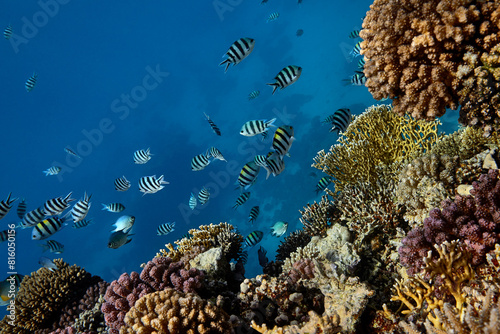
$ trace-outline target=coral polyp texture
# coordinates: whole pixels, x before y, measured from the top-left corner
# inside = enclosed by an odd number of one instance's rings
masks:
[[[320,151],[314,159],[313,167],[321,170],[332,177],[335,187],[335,191],[342,191],[346,184],[360,182],[367,182],[374,185],[378,178],[376,167],[381,164],[388,165],[410,159],[430,149],[433,144],[438,140],[437,128],[439,121],[428,122],[411,118],[399,116],[392,112],[392,107],[388,105],[370,106],[366,111],[355,117],[346,130],[340,136],[337,144],[332,146],[329,152]]]
[[[321,201],[318,203],[308,204],[304,207],[304,211],[298,211],[303,215],[299,219],[304,226],[304,232],[311,236],[320,235],[325,236],[328,228],[332,225],[334,220],[338,217],[338,210],[333,202],[329,200],[327,195],[323,195]]]
[[[489,52],[498,41],[499,26],[498,21],[498,1],[408,0],[401,1],[393,0],[375,0],[366,15],[360,35],[364,40],[361,45],[361,52],[366,58],[364,73],[367,78],[366,85],[375,99],[389,98],[393,99],[394,111],[400,115],[409,114],[418,119],[432,120],[444,114],[447,108],[456,109],[459,105],[459,91],[462,84],[456,76],[468,46],[473,46],[482,51]]]
[[[232,327],[229,321],[229,316],[223,310],[212,304],[200,298],[198,295],[190,293],[185,294],[169,288],[165,290],[146,295],[139,299],[131,309],[126,313],[125,320],[126,325],[120,329],[120,334],[135,333],[189,334],[209,334],[232,333]]]

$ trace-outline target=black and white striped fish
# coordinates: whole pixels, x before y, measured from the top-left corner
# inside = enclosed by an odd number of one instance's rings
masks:
[[[49,168],[46,170],[42,172],[45,173],[45,176],[52,175],[57,175],[62,169],[61,167],[57,166],[53,166]]]
[[[204,113],[205,116],[214,133],[219,136],[221,136],[221,132],[217,125],[214,123],[206,113]]]
[[[209,200],[210,196],[210,192],[204,187],[203,187],[198,194],[198,200],[201,205],[203,205]]]
[[[255,161],[251,161],[244,165],[239,174],[238,179],[238,184],[239,184],[241,188],[247,189],[252,185],[255,183],[258,174],[260,170],[260,166],[257,165]]]
[[[78,154],[68,147],[66,147],[65,146],[64,151],[67,153],[71,155],[81,159],[81,158]]]
[[[72,227],[76,229],[78,229],[83,228],[93,223],[93,219],[89,219],[87,220],[83,220],[76,222],[73,223]]]
[[[276,129],[273,139],[272,147],[279,155],[281,159],[283,156],[288,155],[288,152],[294,140],[294,128],[289,125],[285,125]]]
[[[4,29],[3,34],[4,38],[8,40],[9,39],[12,37],[13,33],[13,29],[11,25],[10,24]]]
[[[267,156],[265,155],[257,155],[254,157],[254,161],[256,165],[262,167],[266,167],[267,165]]]
[[[274,94],[277,88],[283,89],[289,86],[297,81],[301,74],[302,68],[298,66],[294,65],[289,65],[284,68],[278,73],[274,79],[277,80],[273,83],[269,83],[266,85],[272,86],[273,90],[272,94]]]
[[[12,203],[16,201],[18,199],[16,198],[11,198],[11,193],[10,192],[6,200],[4,200],[0,201],[0,219],[4,218],[5,215],[9,212],[12,207]]]
[[[60,218],[53,216],[55,217],[50,217],[42,221],[34,226],[32,233],[32,240],[40,240],[45,239],[49,237],[67,225],[65,221],[65,217]]]
[[[236,65],[242,61],[245,58],[252,52],[255,45],[255,40],[251,38],[245,37],[247,38],[241,38],[234,42],[223,57],[226,56],[228,57],[218,65],[220,66],[226,63],[225,72],[227,72],[228,68],[231,64]]]
[[[211,157],[212,157],[219,160],[226,161],[226,160],[223,156],[221,152],[216,148],[215,147],[211,147],[208,151]]]
[[[261,231],[259,231],[257,230],[252,232],[245,238],[244,242],[245,246],[250,247],[254,246],[262,240],[264,233]]]
[[[193,211],[194,209],[195,208],[197,204],[197,199],[196,197],[192,192],[189,200],[189,206]]]
[[[364,57],[360,59],[357,64],[357,67],[361,69],[362,70],[363,70],[366,63],[365,59]]]
[[[265,168],[267,172],[266,179],[267,180],[272,173],[273,177],[278,175],[285,169],[285,165],[283,160],[280,155],[276,152],[273,152],[267,156],[267,166],[263,168]]]
[[[115,179],[114,184],[115,190],[122,192],[126,191],[130,188],[131,184],[130,181],[127,180],[125,176],[123,176],[120,178]]]
[[[360,29],[355,30],[351,31],[348,37],[352,39],[357,38],[359,37]]]
[[[2,230],[4,231],[0,231],[0,242],[4,242],[8,240],[9,236],[15,236],[15,234],[16,232],[11,231],[13,230]]]
[[[250,210],[249,219],[249,223],[251,223],[253,224],[258,217],[260,212],[260,210],[259,206],[255,206]]]
[[[238,258],[237,262],[241,262],[244,266],[247,263],[248,259],[248,252],[246,251],[242,251],[238,257]]]
[[[45,215],[49,216],[53,215],[57,215],[61,213],[65,210],[70,206],[70,202],[74,201],[74,199],[70,198],[72,194],[72,192],[70,192],[65,198],[59,197],[47,200],[44,205],[44,209]]]
[[[157,235],[161,236],[162,235],[166,235],[174,231],[175,223],[175,222],[171,223],[165,223],[158,226],[157,231]]]
[[[206,152],[198,155],[194,157],[191,161],[191,165],[192,171],[198,171],[202,170],[210,164],[211,160],[210,161],[211,156],[209,152],[208,151]]]
[[[27,228],[35,225],[42,221],[44,219],[46,215],[44,210],[42,206],[38,208],[28,212],[25,214],[21,223],[21,227],[23,228]]]
[[[38,75],[36,73],[32,73],[34,74],[29,78],[27,80],[25,83],[25,88],[27,92],[29,92],[35,87],[37,80]]]
[[[135,151],[133,155],[134,163],[137,164],[144,164],[148,162],[151,158],[152,154],[150,152],[150,148],[146,149],[147,150],[142,149]]]
[[[156,175],[152,175],[154,176],[148,176],[142,177],[139,181],[139,190],[144,193],[143,194],[143,195],[156,193],[164,188],[163,184],[169,184],[169,182],[165,181],[164,180],[164,174],[157,178]]]
[[[21,219],[23,219],[25,215],[27,210],[27,206],[24,197],[19,203],[17,207],[17,216]]]
[[[316,186],[316,190],[315,188],[316,194],[318,194],[326,189],[331,182],[332,180],[330,176],[324,176],[324,177],[320,179]]]
[[[274,124],[272,124],[276,121],[276,117],[268,121],[264,120],[254,120],[248,121],[244,124],[240,130],[240,134],[244,136],[256,136],[254,135],[260,134],[268,130],[269,127],[274,127]]]
[[[54,240],[47,240],[45,244],[38,245],[42,247],[42,252],[44,252],[48,250],[51,250],[49,251],[56,254],[60,254],[64,252],[64,245]]]
[[[349,79],[343,79],[345,85],[351,84],[357,86],[364,86],[367,80],[367,79],[363,72],[361,71],[355,71],[355,74]]]
[[[269,15],[266,21],[267,22],[275,21],[280,15],[278,12],[274,12],[270,14]]]
[[[252,100],[256,98],[260,95],[260,91],[259,90],[255,90],[251,92],[248,96],[248,100]]]
[[[331,122],[332,127],[329,132],[332,132],[337,131],[337,133],[340,133],[345,131],[351,122],[352,121],[352,117],[350,109],[346,108],[343,108],[336,110],[335,113],[326,118],[325,121],[329,120],[330,124]]]
[[[71,211],[71,214],[74,222],[78,222],[83,220],[86,217],[91,206],[90,200],[92,195],[88,196],[85,191],[83,199],[81,199],[77,202],[74,205]]]
[[[103,207],[102,210],[105,210],[109,212],[116,213],[123,211],[125,208],[125,206],[123,204],[119,203],[112,203],[106,204],[102,203]]]
[[[359,41],[353,48],[349,54],[352,58],[354,58],[360,56],[361,46],[362,41]]]
[[[236,209],[243,204],[248,200],[250,196],[250,192],[244,192],[238,197],[235,204],[235,205],[231,208]]]

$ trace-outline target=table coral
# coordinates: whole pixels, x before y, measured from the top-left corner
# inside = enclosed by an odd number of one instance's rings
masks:
[[[360,35],[364,40],[361,44],[361,52],[366,58],[364,73],[367,78],[366,85],[376,100],[389,97],[393,99],[394,111],[400,115],[409,114],[418,119],[432,120],[444,114],[447,108],[457,109],[458,103],[457,86],[454,82],[456,73],[468,45],[491,45],[493,40],[498,40],[498,20],[491,8],[498,8],[498,1],[448,0],[428,0],[423,2],[419,0],[375,0],[366,15]]]
[[[428,150],[438,139],[437,128],[439,121],[428,122],[411,118],[399,116],[392,112],[392,107],[387,105],[370,106],[366,111],[355,117],[346,130],[340,136],[337,144],[331,147],[329,152],[320,151],[314,159],[312,166],[333,177],[332,181],[335,186],[335,191],[342,191],[348,183],[367,182],[374,185],[378,177],[376,166],[381,164],[389,166],[393,163],[411,159]]]
[[[144,334],[151,333],[174,334],[209,334],[232,333],[232,327],[227,314],[216,306],[200,298],[198,295],[190,293],[185,294],[169,288],[168,289],[143,296],[136,303],[126,315],[125,319],[126,325],[120,329],[120,334],[133,333],[139,333]]]

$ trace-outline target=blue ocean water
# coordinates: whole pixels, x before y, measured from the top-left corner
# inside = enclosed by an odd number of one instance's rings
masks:
[[[8,1],[1,3],[0,25],[13,27],[12,39],[0,41],[2,84],[0,106],[2,112],[0,156],[0,198],[5,199],[10,191],[15,197],[24,198],[31,211],[49,199],[73,192],[73,198],[80,199],[85,192],[92,194],[92,206],[88,217],[94,220],[93,225],[77,230],[68,226],[51,237],[65,245],[64,254],[42,254],[78,265],[110,282],[124,272],[140,271],[140,264],[148,261],[167,243],[177,240],[190,229],[209,223],[230,222],[244,235],[258,229],[265,233],[262,242],[251,250],[245,276],[251,277],[263,272],[256,259],[258,246],[264,246],[271,261],[282,238],[270,236],[270,227],[277,221],[289,222],[289,233],[301,227],[299,210],[306,204],[321,199],[313,191],[322,174],[310,166],[317,152],[333,145],[338,137],[319,121],[341,107],[348,107],[356,115],[375,102],[366,88],[343,84],[354,72],[358,58],[352,62],[347,55],[358,40],[348,39],[349,32],[359,28],[371,1],[331,1],[303,0],[301,4],[290,0],[271,0],[261,5],[259,0],[221,0],[192,2],[151,0],[147,1],[80,2],[67,0],[41,0],[37,2]],[[248,202],[236,210],[231,209],[239,193],[235,184],[240,168],[257,154],[267,154],[272,142],[240,136],[239,130],[247,120],[275,118],[278,126],[289,124],[295,126],[295,138],[283,173],[265,180],[265,170],[261,171]],[[43,241],[31,241],[31,229],[17,229],[14,271],[8,268],[6,242],[0,244],[0,281],[11,271],[27,274],[37,270]],[[132,242],[118,249],[107,248],[111,226],[122,213],[136,216]],[[224,74],[224,68],[218,65],[230,45],[243,36],[257,40],[252,54]],[[296,83],[273,95],[268,83],[287,64],[303,67],[302,75]],[[217,147],[229,162],[215,161],[202,171],[191,172],[190,161],[196,155],[204,152],[211,146]],[[169,184],[158,193],[142,196],[137,187],[138,178],[150,175],[164,175]],[[210,187],[212,195],[208,203],[191,212],[187,206],[191,192],[196,193],[204,186]],[[146,165],[133,164],[133,151],[150,147],[153,157]],[[123,194],[114,190],[113,180],[123,175],[133,183],[131,189]],[[101,211],[101,203],[122,202],[126,208],[121,214]],[[165,236],[156,236],[158,224],[176,222],[175,231]],[[456,113],[447,113],[442,120],[444,130],[451,131],[456,127]],[[252,227],[248,223],[248,215],[253,205],[259,205],[262,213]],[[10,223],[19,223],[14,209],[0,222],[2,231]],[[35,71],[39,76],[32,92],[25,92],[24,83]],[[46,176],[41,172],[54,164],[64,168],[58,176]],[[223,136],[216,136],[205,119],[205,111],[219,127]],[[68,146],[81,155],[81,160],[67,155],[63,149]],[[260,96],[251,102],[246,98],[252,90],[260,90]],[[271,12],[281,13],[276,21],[265,23]],[[297,29],[303,29],[303,36],[296,36]]]

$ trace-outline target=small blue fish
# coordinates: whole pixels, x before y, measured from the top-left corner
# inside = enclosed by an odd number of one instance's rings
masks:
[[[260,91],[259,90],[255,90],[251,92],[248,96],[248,100],[252,100],[256,98],[260,95]]]
[[[266,22],[271,22],[276,20],[281,15],[277,12],[272,12],[274,13],[271,13],[268,17]]]
[[[5,39],[9,40],[12,37],[13,33],[13,29],[11,25],[9,24],[4,30],[3,34]]]
[[[360,37],[359,36],[359,34],[361,30],[359,29],[351,31],[348,37],[352,39]]]
[[[108,242],[108,246],[109,248],[116,249],[124,245],[129,243],[132,239],[129,234],[122,231],[117,231],[112,233],[110,237]]]
[[[51,271],[57,270],[58,268],[56,264],[50,259],[46,257],[40,257],[39,260],[39,264]]]
[[[25,88],[27,92],[31,92],[35,86],[37,82],[38,75],[36,73],[32,73],[34,74],[29,78],[28,79],[25,84]]]

